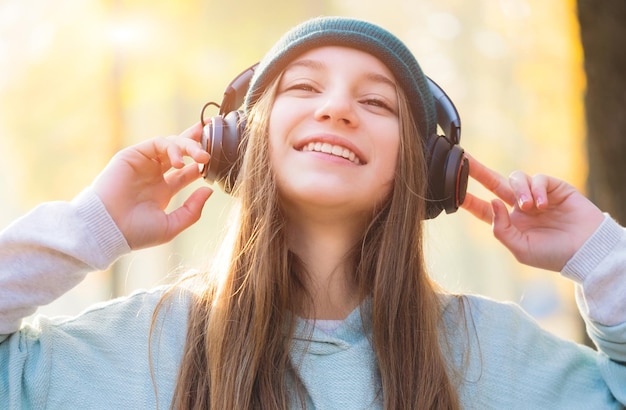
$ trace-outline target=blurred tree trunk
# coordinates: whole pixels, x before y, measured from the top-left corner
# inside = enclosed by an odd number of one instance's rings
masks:
[[[589,171],[587,179],[587,192],[589,197],[603,210],[608,212],[623,225],[626,225],[626,26],[626,0],[577,0],[580,32],[584,56],[584,66],[587,79],[587,86],[585,98],[585,110],[587,126],[586,138],[588,155]],[[587,345],[594,346],[585,331],[584,340]]]
[[[585,107],[587,127],[587,144],[589,167],[589,173],[587,181],[588,195],[601,209],[608,212],[623,225],[626,225],[626,0],[577,0],[580,31],[584,55],[584,64],[587,80],[587,88],[585,98]]]

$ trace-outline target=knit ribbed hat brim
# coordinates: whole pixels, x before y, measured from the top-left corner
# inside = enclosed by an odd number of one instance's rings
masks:
[[[293,28],[282,36],[279,40],[267,53],[261,61],[251,81],[244,103],[245,110],[249,111],[273,79],[277,76],[298,56],[312,49],[324,46],[345,46],[366,52],[376,57],[387,66],[406,95],[416,124],[423,139],[435,133],[437,124],[434,102],[426,78],[414,56],[402,41],[385,29],[365,21],[341,17],[319,17],[307,21]]]

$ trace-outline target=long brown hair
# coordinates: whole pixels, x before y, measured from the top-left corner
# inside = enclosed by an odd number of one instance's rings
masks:
[[[289,356],[295,325],[295,316],[289,312],[304,313],[310,300],[303,285],[306,272],[296,256],[289,251],[275,183],[269,164],[268,119],[278,83],[277,78],[256,104],[248,120],[246,153],[236,191],[239,201],[229,240],[224,242],[225,263],[212,271],[212,276],[200,277],[203,289],[199,291],[190,311],[187,338],[172,405],[176,409],[247,409],[254,408],[287,409],[305,402]],[[434,408],[441,409],[459,409],[457,393],[440,345],[442,337],[441,306],[438,290],[427,274],[424,266],[422,243],[422,222],[425,211],[426,174],[423,145],[402,90],[398,90],[401,140],[398,156],[395,186],[386,202],[375,214],[361,241],[351,254],[354,278],[362,297],[371,299],[372,346],[377,358],[384,409]],[[288,379],[300,393],[295,397],[289,392]]]

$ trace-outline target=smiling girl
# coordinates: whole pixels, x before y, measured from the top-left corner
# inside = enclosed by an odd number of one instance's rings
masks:
[[[174,194],[201,176],[198,166],[211,160],[203,145],[200,123],[177,136],[149,140],[119,152],[92,185],[71,202],[44,204],[7,228],[0,237],[0,358],[0,402],[11,408],[153,408],[157,406],[184,409],[291,409],[621,408],[626,401],[626,280],[626,231],[566,182],[542,175],[532,177],[518,171],[506,179],[468,156],[471,176],[499,197],[489,202],[468,193],[462,207],[493,226],[494,235],[524,264],[557,271],[577,282],[578,301],[599,352],[559,339],[543,330],[517,307],[477,296],[448,294],[436,286],[425,269],[423,250],[423,220],[431,216],[430,139],[437,132],[435,105],[427,80],[408,48],[389,32],[364,21],[331,17],[309,20],[285,34],[261,61],[252,79],[244,105],[245,128],[233,193],[237,200],[236,212],[220,255],[222,262],[209,272],[190,275],[174,286],[138,293],[94,307],[75,318],[42,318],[33,326],[20,326],[21,319],[78,283],[89,270],[104,269],[125,252],[167,242],[196,221],[212,191],[205,186],[194,191],[181,207],[168,214],[164,210]],[[182,157],[190,157],[195,163],[185,166]]]

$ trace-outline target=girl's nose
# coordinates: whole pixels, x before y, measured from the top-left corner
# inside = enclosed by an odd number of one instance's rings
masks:
[[[320,105],[315,112],[315,118],[319,121],[323,121],[340,122],[346,125],[353,126],[358,125],[358,117],[356,114],[354,105],[355,101],[344,91],[337,91],[335,92],[329,93],[320,100]]]

